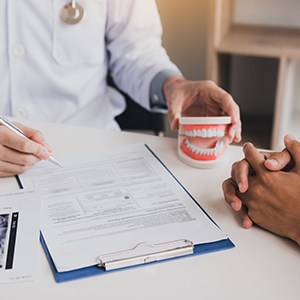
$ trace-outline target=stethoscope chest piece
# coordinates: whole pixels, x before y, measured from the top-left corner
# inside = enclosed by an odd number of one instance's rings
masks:
[[[73,0],[73,1],[63,6],[61,13],[61,17],[65,23],[66,22],[68,24],[74,25],[80,22],[83,17],[84,13],[84,10],[82,6],[75,1]]]

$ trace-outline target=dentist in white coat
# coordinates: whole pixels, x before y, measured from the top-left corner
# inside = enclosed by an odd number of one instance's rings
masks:
[[[171,129],[175,131],[178,127],[178,118],[182,115],[231,115],[233,124],[228,135],[230,140],[239,141],[241,137],[241,126],[238,106],[229,94],[210,81],[187,81],[180,71],[170,60],[165,50],[161,45],[162,28],[155,0],[34,0],[1,0],[0,5],[0,114],[19,118],[82,125],[105,129],[120,129],[114,118],[125,110],[125,101],[119,93],[107,85],[107,75],[110,71],[117,86],[132,97],[135,101],[148,110],[168,112]],[[0,125],[0,176],[4,177],[22,173],[41,159],[48,159],[52,150],[39,131],[17,124],[29,139],[24,139]]]

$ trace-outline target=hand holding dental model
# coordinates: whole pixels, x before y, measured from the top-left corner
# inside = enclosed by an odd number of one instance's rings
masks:
[[[165,82],[164,90],[168,105],[171,129],[175,130],[179,127],[179,134],[178,147],[179,157],[186,163],[194,167],[205,168],[213,167],[219,164],[220,160],[228,145],[233,141],[239,142],[241,139],[241,126],[239,108],[230,95],[211,81],[198,81],[194,82],[185,80],[181,78],[173,78]]]
[[[183,79],[184,78],[174,76],[166,80],[166,81],[163,87],[167,103],[170,126],[172,130],[177,130],[179,127],[179,121],[180,117],[186,117],[231,116],[231,123],[228,127],[226,133],[230,144],[232,141],[239,142],[241,139],[241,124],[239,107],[233,99],[231,95],[211,81],[191,81]]]

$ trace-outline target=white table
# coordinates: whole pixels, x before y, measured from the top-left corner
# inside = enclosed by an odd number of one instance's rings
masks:
[[[24,122],[28,125],[41,130],[57,156],[71,152],[88,154],[100,150],[113,148],[130,143],[141,142],[147,143],[190,192],[206,211],[229,236],[236,246],[234,249],[143,266],[60,284],[55,282],[42,248],[40,252],[40,272],[38,281],[18,284],[0,284],[0,298],[4,300],[21,299],[32,300],[75,299],[129,299],[175,299],[181,300],[194,299],[243,299],[260,300],[275,299],[300,300],[300,249],[295,243],[279,237],[257,227],[247,230],[243,229],[238,219],[224,200],[221,185],[222,181],[229,176],[232,162],[242,157],[241,147],[230,146],[228,162],[219,168],[206,170],[195,169],[184,164],[177,158],[177,140],[172,138],[165,138],[133,133],[100,131],[94,129],[36,122]],[[18,187],[14,178],[0,179],[0,191]]]

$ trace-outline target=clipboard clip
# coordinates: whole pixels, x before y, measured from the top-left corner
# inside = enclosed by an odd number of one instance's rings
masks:
[[[165,259],[178,257],[186,255],[193,254],[194,250],[194,242],[184,239],[177,240],[163,243],[152,244],[145,242],[140,243],[131,249],[116,252],[109,254],[100,255],[98,258],[99,262],[97,267],[104,267],[106,271],[111,270],[138,265],[163,260]]]

